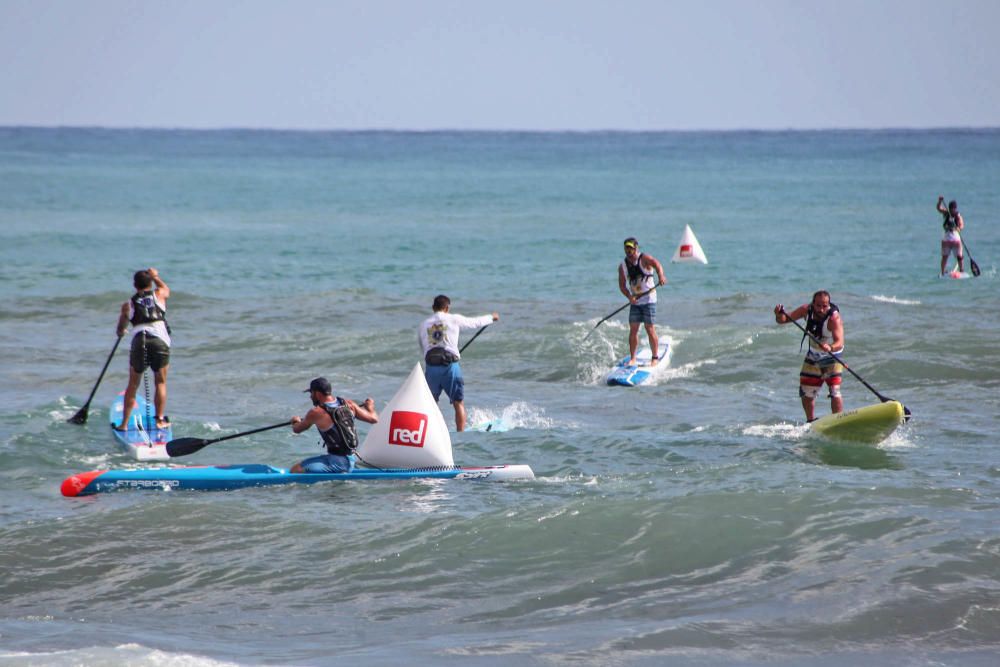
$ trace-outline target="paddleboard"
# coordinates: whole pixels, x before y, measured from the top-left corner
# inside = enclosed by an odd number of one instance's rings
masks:
[[[533,470],[527,465],[471,466],[467,467],[445,466],[437,468],[409,469],[358,469],[349,473],[291,473],[286,469],[260,464],[150,468],[146,469],[93,471],[75,474],[63,481],[61,491],[64,496],[72,497],[124,490],[177,490],[222,491],[264,486],[291,484],[311,484],[331,481],[364,481],[426,479],[449,479],[493,481],[534,480]]]
[[[941,276],[954,279],[968,279],[973,277],[972,273],[957,271],[959,270],[955,269]]]
[[[155,412],[150,406],[148,420],[145,399],[137,394],[133,409],[130,416],[127,430],[123,432],[114,430],[114,426],[120,423],[122,419],[124,402],[124,391],[116,397],[109,411],[110,430],[120,449],[139,461],[165,461],[171,458],[166,451],[166,443],[173,439],[172,428],[155,428]]]
[[[468,430],[483,432],[507,432],[511,427],[501,418],[480,422],[467,427]]]
[[[808,424],[811,432],[829,438],[854,442],[876,444],[886,438],[900,425],[905,421],[904,407],[898,401],[887,401],[882,403],[835,414],[827,415]]]
[[[648,348],[642,348],[638,350],[636,356],[637,364],[633,366],[628,366],[629,356],[625,357],[617,363],[607,375],[606,379],[607,385],[636,386],[648,380],[659,366],[664,366],[668,363],[667,358],[670,351],[670,345],[665,341],[661,340],[659,344],[659,364],[655,367],[650,365],[652,357],[651,352]]]

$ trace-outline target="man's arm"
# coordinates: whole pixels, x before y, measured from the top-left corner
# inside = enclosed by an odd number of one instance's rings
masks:
[[[794,320],[798,320],[806,315],[808,311],[808,304],[805,304],[789,312],[784,311],[783,304],[779,304],[774,307],[775,320],[777,324],[786,324]]]
[[[944,196],[939,196],[937,204],[937,209],[942,215],[946,216],[948,215],[948,211],[944,204]]]
[[[150,267],[147,271],[149,272],[153,281],[156,286],[156,296],[162,301],[164,301],[170,297],[170,290],[166,283],[159,276],[158,271],[154,268]]]
[[[831,344],[824,344],[821,346],[826,352],[842,351],[844,344],[844,331],[843,322],[839,312],[832,312],[829,318],[828,324],[833,340]]]
[[[129,312],[130,302],[124,302],[121,307],[119,316],[116,328],[117,334],[119,338],[125,335],[129,321]]]
[[[316,423],[316,421],[318,414],[327,414],[318,407],[314,407],[307,412],[304,418],[302,418],[295,416],[291,418],[292,429],[295,434],[299,434],[307,430]]]
[[[350,399],[346,399],[347,404],[357,419],[373,424],[378,423],[378,416],[373,399],[369,397],[360,405]]]
[[[634,303],[635,299],[628,288],[624,270],[620,264],[618,268],[619,286],[621,293],[629,299],[630,303]]]
[[[665,285],[667,281],[661,264],[656,258],[650,255],[643,254],[643,259],[647,261],[646,266],[647,269],[654,269],[658,275],[658,285]]]

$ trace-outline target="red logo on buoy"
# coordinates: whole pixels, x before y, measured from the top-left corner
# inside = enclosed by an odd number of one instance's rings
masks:
[[[693,255],[692,245],[681,245],[679,251],[679,257],[689,257]]]
[[[426,414],[407,411],[395,411],[391,414],[388,444],[415,447],[423,447],[427,428],[427,418]]]

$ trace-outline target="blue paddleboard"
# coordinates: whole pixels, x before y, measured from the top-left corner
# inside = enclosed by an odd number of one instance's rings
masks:
[[[637,364],[633,366],[628,366],[629,356],[623,357],[607,375],[606,380],[608,385],[630,386],[636,386],[648,380],[657,367],[651,367],[651,352],[647,347],[637,351],[636,358]],[[666,365],[666,359],[669,354],[670,348],[669,343],[660,340],[659,347],[659,365]]]

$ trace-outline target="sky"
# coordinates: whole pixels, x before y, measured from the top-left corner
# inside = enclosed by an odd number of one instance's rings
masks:
[[[330,129],[629,130],[1000,127],[1000,0],[527,0],[196,0],[0,0],[0,126]]]

